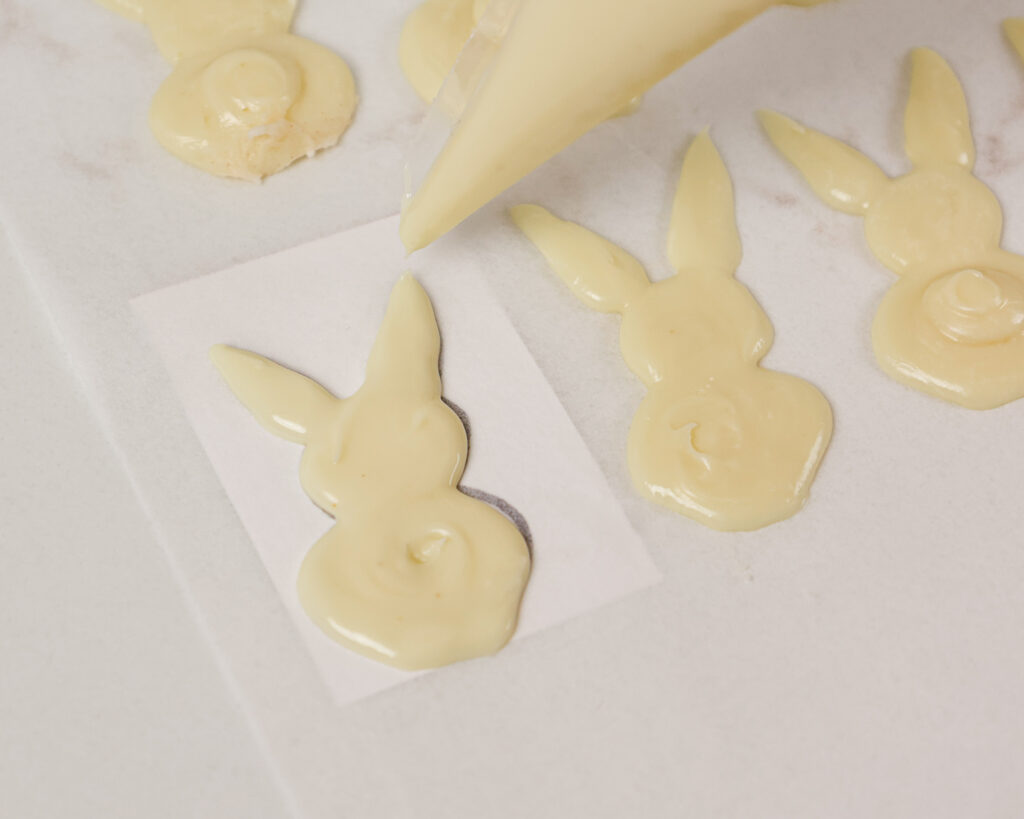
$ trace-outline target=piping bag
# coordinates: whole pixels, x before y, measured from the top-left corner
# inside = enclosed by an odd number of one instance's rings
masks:
[[[409,252],[425,247],[598,124],[624,109],[630,102],[699,53],[772,6],[813,6],[825,0],[492,0],[431,107],[407,157],[400,237]]]

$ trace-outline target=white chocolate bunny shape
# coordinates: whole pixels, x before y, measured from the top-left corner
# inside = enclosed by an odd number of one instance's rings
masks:
[[[990,409],[1024,396],[1024,259],[1000,248],[1004,215],[994,193],[972,174],[975,152],[964,91],[950,66],[932,50],[918,49],[912,53],[913,74],[905,121],[906,150],[914,169],[892,180],[872,160],[845,144],[772,112],[761,112],[762,125],[778,149],[800,171],[818,195],[832,207],[865,218],[866,238],[874,255],[901,278],[883,298],[872,329],[874,352],[882,369],[899,382],[971,409]]]
[[[352,120],[357,98],[353,75],[345,61],[325,47],[289,32],[297,0],[98,0],[105,6],[147,26],[159,51],[175,67],[155,94],[149,115],[150,128],[160,145],[183,161],[216,175],[257,181],[338,142]]]
[[[307,495],[337,522],[305,556],[298,578],[299,597],[307,614],[329,637],[370,658],[405,669],[434,667],[498,651],[511,638],[531,564],[527,542],[513,523],[495,509],[458,491],[467,456],[467,434],[457,415],[442,400],[438,366],[440,337],[428,295],[409,274],[397,283],[370,357],[364,384],[353,396],[340,400],[308,378],[254,354],[218,344],[210,356],[234,393],[268,431],[305,447],[300,466],[300,480]]]
[[[773,342],[772,325],[747,289],[733,277],[743,255],[735,219],[732,181],[709,135],[701,134],[687,152],[674,205],[667,252],[676,274],[652,285],[639,261],[617,246],[578,225],[563,221],[534,204],[512,208],[513,219],[577,296],[595,310],[622,314],[621,350],[628,365],[650,390],[634,418],[628,441],[628,464],[636,489],[651,500],[718,530],[751,530],[789,517],[802,507],[832,432],[831,408],[819,391],[804,380],[758,367]]]

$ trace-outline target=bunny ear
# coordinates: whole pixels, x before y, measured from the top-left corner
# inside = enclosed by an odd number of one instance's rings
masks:
[[[697,137],[686,153],[679,182],[675,196],[668,238],[668,258],[677,272],[686,269],[702,269],[721,270],[732,276],[739,266],[742,255],[742,246],[736,222],[734,194],[731,178],[722,158],[708,133],[704,132]]]
[[[440,335],[431,303],[423,287],[407,272],[399,280],[392,291],[387,309],[372,349],[367,367],[366,382],[380,388],[404,394],[413,394],[425,399],[441,397],[441,382],[439,370]]]
[[[764,130],[775,146],[800,172],[820,198],[835,209],[855,215],[864,215],[881,190],[889,184],[889,178],[871,159],[843,142],[808,128],[781,114],[771,111],[760,111],[758,117]]]
[[[517,226],[542,253],[555,273],[565,282],[579,299],[593,309],[604,313],[622,312],[650,283],[644,268],[638,260],[611,242],[577,224],[560,219],[538,205],[520,205],[510,209],[510,213]]]
[[[260,424],[275,435],[296,443],[305,444],[311,428],[322,422],[337,404],[337,399],[314,381],[256,354],[224,345],[215,345],[209,352],[210,357],[234,394],[249,410]]]
[[[1008,38],[1020,57],[1024,60],[1024,18],[1013,18],[1005,20],[1003,25],[1004,31]]]
[[[973,168],[975,160],[975,148],[971,132],[967,103],[962,86],[949,64],[933,50],[918,48],[912,52],[912,79],[905,121],[906,151],[915,166],[958,164],[969,170]]]

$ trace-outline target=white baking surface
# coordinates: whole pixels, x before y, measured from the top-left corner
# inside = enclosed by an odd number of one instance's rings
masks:
[[[223,343],[257,351],[299,370],[342,397],[356,392],[397,271],[406,267],[394,244],[398,223],[394,217],[141,297],[132,303],[165,363],[183,406],[336,704],[345,705],[419,676],[380,665],[337,646],[304,616],[294,585],[303,556],[334,522],[306,498],[298,484],[299,446],[273,438],[251,418],[220,378],[207,355],[212,344]],[[661,578],[580,436],[471,259],[432,249],[410,263],[434,302],[444,345],[442,361],[444,393],[468,418],[471,451],[462,485],[500,498],[517,510],[529,527],[534,564],[516,631],[516,640],[656,583]]]
[[[280,819],[287,810],[235,698],[230,695],[163,558],[115,454],[96,426],[64,352],[60,348],[0,232],[0,382],[6,386],[0,406],[0,446],[4,462],[0,485],[0,816],[37,819],[84,817],[168,819]]]
[[[819,204],[759,134],[750,112],[771,105],[855,142],[894,173],[903,167],[898,123],[907,86],[905,51],[923,43],[950,57],[968,91],[980,153],[978,171],[1006,206],[1008,247],[1024,250],[1024,69],[1002,38],[997,22],[1024,9],[1012,0],[845,0],[811,11],[780,9],[739,32],[650,93],[639,114],[604,125],[444,241],[453,253],[473,253],[666,577],[661,585],[512,645],[494,660],[442,670],[343,709],[333,706],[174,395],[160,361],[131,317],[130,298],[380,217],[393,210],[397,154],[419,107],[392,63],[404,3],[346,4],[305,0],[295,30],[315,34],[351,59],[367,106],[340,148],[255,187],[209,179],[163,155],[145,133],[144,108],[165,68],[139,30],[87,2],[0,0],[0,93],[7,106],[0,213],[117,453],[127,464],[151,520],[296,816],[542,816],[889,817],[1015,817],[1024,813],[1024,663],[1020,649],[1024,571],[1021,436],[1024,401],[990,413],[969,413],[898,386],[878,373],[867,338],[871,317],[892,276],[867,254],[857,220]],[[501,215],[501,206],[535,199],[620,241],[659,274],[671,194],[685,141],[709,123],[735,178],[746,255],[740,274],[774,321],[778,338],[766,364],[812,379],[834,403],[837,432],[805,511],[790,521],[750,535],[718,535],[648,505],[631,494],[623,458],[624,432],[641,393],[615,351],[615,320],[589,312],[567,295]]]

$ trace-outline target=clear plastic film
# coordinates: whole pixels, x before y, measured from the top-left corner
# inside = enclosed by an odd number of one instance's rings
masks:
[[[424,117],[421,127],[410,144],[405,156],[404,171],[405,192],[403,202],[408,202],[415,193],[460,119],[473,95],[480,86],[522,1],[518,0],[490,0],[451,72]]]

